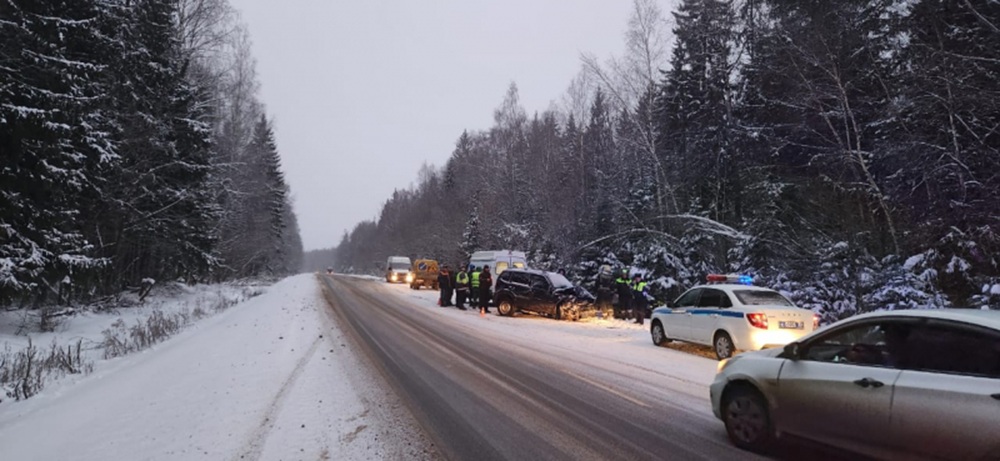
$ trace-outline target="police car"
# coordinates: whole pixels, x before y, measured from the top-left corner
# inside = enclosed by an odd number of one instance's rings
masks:
[[[781,294],[771,289],[753,286],[751,277],[743,275],[726,275],[712,274],[707,277],[708,284],[694,287],[684,293],[669,307],[659,307],[652,312],[651,334],[653,343],[659,345],[674,340],[712,346],[718,359],[728,359],[738,350],[757,350],[774,347],[781,347],[802,337],[818,328],[818,317],[810,310],[799,308]]]

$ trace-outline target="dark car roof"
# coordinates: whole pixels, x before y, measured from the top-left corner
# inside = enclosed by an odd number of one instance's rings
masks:
[[[533,269],[509,268],[504,270],[502,274],[507,272],[532,274],[546,276],[544,275],[552,274],[552,272],[545,271]]]

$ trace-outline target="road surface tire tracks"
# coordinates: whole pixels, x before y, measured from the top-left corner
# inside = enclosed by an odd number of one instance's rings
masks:
[[[284,403],[289,392],[302,374],[306,366],[313,358],[324,339],[320,335],[313,342],[309,348],[297,362],[295,366],[269,404],[257,428],[253,431],[244,445],[245,449],[239,452],[232,460],[236,461],[259,460],[268,437],[269,433],[273,430],[276,418]]]

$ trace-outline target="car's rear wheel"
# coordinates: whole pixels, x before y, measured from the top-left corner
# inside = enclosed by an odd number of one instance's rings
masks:
[[[503,316],[509,316],[513,315],[514,309],[509,299],[503,298],[498,302],[497,306],[499,314]]]
[[[765,452],[774,445],[775,436],[766,399],[755,389],[747,385],[741,385],[726,392],[722,404],[722,418],[731,441],[738,447],[755,452]]]
[[[666,335],[665,330],[662,324],[659,320],[654,320],[651,326],[651,335],[654,345],[660,346],[670,341],[670,340]]]
[[[728,333],[724,332],[718,332],[715,337],[713,342],[716,355],[719,360],[727,359],[733,356],[735,351],[735,348],[732,340]]]

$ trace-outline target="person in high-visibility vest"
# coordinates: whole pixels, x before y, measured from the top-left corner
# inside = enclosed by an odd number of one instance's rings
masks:
[[[647,283],[643,281],[641,275],[636,274],[633,278],[632,285],[632,315],[635,323],[642,325],[644,321],[648,304],[647,301]]]
[[[466,310],[465,306],[465,302],[468,295],[469,294],[470,278],[468,274],[464,268],[461,268],[456,276],[456,306],[461,310]]]
[[[470,266],[471,275],[470,279],[471,287],[470,293],[470,297],[469,301],[471,306],[478,306],[478,300],[480,281],[480,277],[481,273],[479,268],[474,266]]]
[[[632,294],[631,281],[628,276],[629,271],[626,267],[615,281],[616,289],[618,296],[618,301],[617,308],[615,312],[615,318],[627,319],[630,313],[632,301]]]

